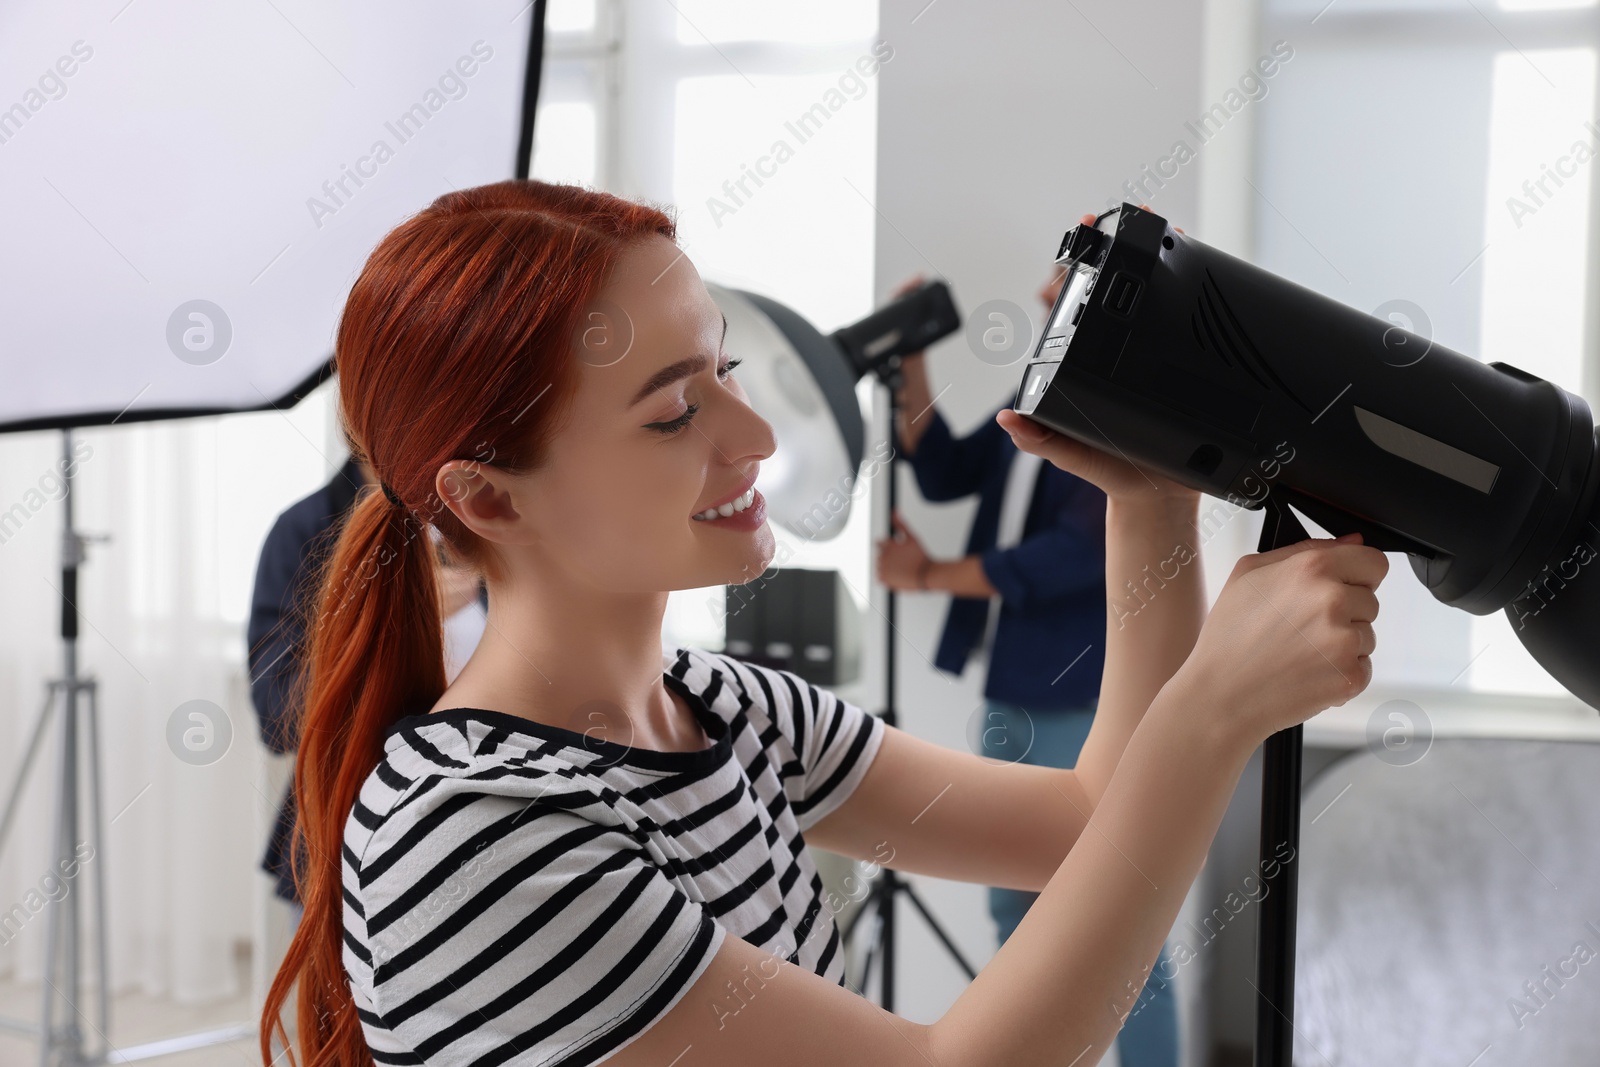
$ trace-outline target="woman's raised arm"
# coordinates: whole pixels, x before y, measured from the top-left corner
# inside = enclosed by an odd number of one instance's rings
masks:
[[[1094,484],[1106,493],[1106,646],[1098,706],[1092,726],[1075,767],[1077,780],[1091,806],[1098,804],[1133,732],[1157,693],[1189,655],[1205,617],[1206,603],[1200,548],[1195,533],[1200,493],[1138,466],[1123,456],[1094,449],[1007,410],[996,419],[1011,433],[1015,444]]]
[[[1199,494],[1183,494],[1146,500],[1108,496],[1106,522],[1106,578],[1107,606],[1105,659],[1097,711],[1075,767],[1078,781],[1092,805],[1098,805],[1132,735],[1161,688],[1174,675],[1192,651],[1206,614],[1205,586],[1196,527]]]

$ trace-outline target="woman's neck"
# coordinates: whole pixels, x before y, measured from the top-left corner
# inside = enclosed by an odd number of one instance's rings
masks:
[[[698,722],[662,683],[661,629],[668,593],[619,594],[546,581],[540,587],[490,582],[487,623],[477,649],[431,710],[467,707],[504,712],[620,744],[662,750],[703,748],[704,735]]]

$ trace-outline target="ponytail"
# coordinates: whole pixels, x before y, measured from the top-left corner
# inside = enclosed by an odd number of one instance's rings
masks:
[[[364,780],[381,758],[386,730],[398,717],[429,709],[446,687],[434,551],[425,528],[381,491],[364,491],[352,510],[323,572],[305,665],[302,721],[293,779],[297,816],[290,868],[305,911],[267,996],[261,1050],[270,1063],[271,1025],[289,1046],[280,1015],[292,981],[298,976],[297,1014],[306,1067],[366,1067],[371,1063],[343,966],[343,816],[352,809]]]
[[[513,471],[535,469],[577,390],[569,343],[625,247],[650,235],[676,239],[673,219],[657,208],[580,187],[518,179],[450,192],[390,232],[374,249],[345,302],[335,344],[342,412],[353,451],[365,459],[381,486],[359,496],[322,571],[303,666],[294,790],[298,815],[290,846],[292,874],[305,911],[266,997],[259,1033],[263,1065],[280,1062],[271,1038],[280,1036],[290,1067],[372,1067],[344,964],[343,831],[364,782],[382,760],[386,733],[399,718],[431,709],[446,689],[434,536],[466,562],[493,574],[489,552],[433,491],[435,475],[449,460],[471,459]],[[280,1016],[295,984],[297,1032],[292,1042]]]

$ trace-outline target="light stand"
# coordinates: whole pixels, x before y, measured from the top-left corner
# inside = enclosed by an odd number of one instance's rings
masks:
[[[888,390],[888,421],[891,437],[898,432],[902,358],[957,330],[960,321],[946,285],[938,280],[927,282],[858,322],[834,332],[832,339],[850,358],[859,377],[873,374]],[[885,1011],[894,1011],[894,903],[903,895],[970,980],[979,975],[909,882],[884,866],[862,906],[846,924],[843,939],[847,950],[862,915],[874,915],[874,941],[868,945],[860,980],[864,990],[874,961],[878,959],[878,1001]],[[896,677],[899,596],[889,588],[883,620],[883,722],[899,726]],[[899,497],[899,450],[891,450],[888,471],[888,507],[885,520],[893,537],[894,515]]]
[[[971,981],[978,974],[909,883],[890,868],[883,867],[864,903],[847,924],[842,936],[847,948],[861,918],[869,913],[874,916],[874,940],[869,944],[860,979],[864,990],[874,961],[880,960],[880,1004],[886,1011],[894,1011],[896,967],[896,900],[902,895],[914,906],[928,928]],[[897,592],[889,587],[886,591],[885,630],[885,704],[880,716],[888,726],[897,726]],[[868,367],[888,389],[888,423],[891,435],[897,433],[899,407],[897,399],[902,380],[899,354],[870,363]],[[901,457],[897,449],[891,451],[888,469],[887,510],[890,536],[893,532],[893,515],[897,506],[898,473]]]
[[[88,859],[94,870],[98,975],[96,1027],[107,1047],[91,1058],[86,1052],[78,1005],[81,992],[81,894],[71,891],[48,907],[40,1023],[0,1019],[5,1028],[40,1036],[40,1067],[107,1061],[109,1021],[104,882],[104,854],[96,679],[80,675],[77,651],[78,617],[76,606],[78,569],[85,559],[86,537],[75,529],[72,491],[76,464],[72,451],[72,430],[62,432],[64,498],[60,601],[60,631],[63,647],[63,674],[47,681],[45,698],[0,822],[0,850],[16,816],[27,774],[41,753],[47,729],[53,718],[59,718],[61,730],[60,760],[57,766],[51,872],[61,877],[77,868],[76,845],[80,835],[79,778],[80,760],[79,708],[87,712],[89,814]],[[63,1002],[66,1010],[58,1023],[57,1006]]]
[[[87,536],[75,529],[73,486],[76,470],[71,429],[62,432],[63,524],[60,604],[63,674],[46,682],[46,696],[0,820],[0,851],[15,819],[27,777],[39,755],[51,720],[60,720],[60,759],[57,767],[51,873],[70,880],[81,866],[91,866],[94,885],[96,999],[93,1022],[80,1007],[83,983],[83,895],[71,890],[48,906],[40,1022],[0,1018],[0,1027],[39,1037],[39,1067],[82,1067],[90,1064],[123,1063],[238,1040],[255,1034],[254,1025],[240,1024],[121,1049],[111,1047],[105,880],[105,852],[97,680],[81,674],[78,656],[79,617],[76,605],[79,569],[86,560]],[[100,1036],[99,1048],[91,1052],[86,1041],[85,1023]],[[80,780],[87,783],[87,826],[80,803]],[[80,734],[79,711],[86,713],[81,732],[88,742],[85,750]],[[83,857],[77,853],[81,843],[88,851]]]

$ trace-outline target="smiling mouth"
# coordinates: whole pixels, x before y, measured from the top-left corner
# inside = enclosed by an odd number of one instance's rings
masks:
[[[710,508],[691,517],[697,521],[709,521],[732,515],[745,510],[753,504],[755,495],[755,490],[753,486],[737,498],[716,508]]]

